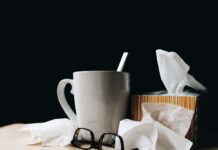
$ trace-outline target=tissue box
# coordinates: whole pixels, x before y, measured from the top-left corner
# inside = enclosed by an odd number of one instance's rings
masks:
[[[168,95],[167,96],[166,91],[161,91],[157,92],[153,92],[144,94],[137,95],[133,95],[132,97],[131,114],[131,118],[138,121],[142,119],[143,115],[142,108],[141,109],[142,103],[150,102],[148,103],[164,103],[178,105],[190,110],[194,110],[194,114],[190,128],[186,136],[186,138],[193,142],[195,146],[197,145],[198,135],[198,112],[198,103],[200,94],[199,93],[195,93],[188,91],[185,92],[179,95]]]

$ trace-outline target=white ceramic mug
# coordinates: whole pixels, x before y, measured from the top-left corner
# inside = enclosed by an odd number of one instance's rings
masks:
[[[130,77],[129,73],[124,72],[108,71],[82,71],[78,72],[73,72],[73,79],[64,79],[59,82],[57,89],[57,93],[59,101],[63,109],[67,115],[71,120],[77,120],[79,127],[82,127],[90,129],[94,132],[96,141],[98,140],[102,133],[106,133],[109,132],[113,133],[117,133],[119,125],[120,120],[124,118],[127,107],[127,102],[129,94],[130,88]],[[72,88],[71,92],[74,96],[75,106],[77,115],[76,116],[68,104],[65,97],[64,92],[65,87],[67,84],[71,84]]]

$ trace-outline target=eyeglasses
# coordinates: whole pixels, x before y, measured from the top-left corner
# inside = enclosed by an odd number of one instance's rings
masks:
[[[100,150],[104,150],[105,148],[105,146],[110,147],[115,147],[115,142],[118,142],[118,146],[120,147],[120,150],[124,150],[124,144],[123,140],[121,136],[113,133],[103,133],[100,137],[98,142],[95,142],[95,139],[94,134],[90,129],[82,128],[77,128],[76,132],[75,130],[73,141],[72,139],[71,144],[78,148],[86,150],[93,148]]]

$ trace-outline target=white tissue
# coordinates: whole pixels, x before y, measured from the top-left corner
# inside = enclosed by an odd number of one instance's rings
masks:
[[[152,123],[156,128],[158,132],[158,137],[156,145],[156,150],[190,150],[191,146],[192,146],[192,142],[182,136],[178,134],[172,130],[166,127],[157,121],[153,120],[151,116],[150,117],[150,113],[146,112],[146,110],[143,110],[143,115],[142,122],[147,123]]]
[[[131,150],[137,148],[140,150],[188,150],[192,147],[192,143],[183,137],[156,121],[151,118],[150,114],[145,111],[144,112],[143,122],[129,120],[127,119],[120,122],[118,134],[122,136],[124,142],[124,146],[125,150]],[[72,138],[73,140],[73,135],[77,127],[76,123],[71,121],[68,119],[55,119],[44,123],[40,123],[30,124],[26,125],[18,131],[30,131],[32,139],[33,140],[31,144],[42,143],[42,146],[65,146],[71,143]],[[119,140],[116,140],[116,150],[120,149],[120,145]]]
[[[121,137],[122,136],[124,142],[124,146],[125,150],[131,150],[135,148],[137,148],[140,150],[155,150],[157,138],[158,132],[157,134],[157,129],[151,124],[143,123],[138,121],[134,121],[127,119],[120,121],[120,123],[118,133]],[[120,145],[119,140],[116,140],[116,147],[115,145],[116,150],[120,150]]]
[[[162,82],[163,82],[168,92],[168,94],[175,94],[182,93],[184,88],[186,85],[191,87],[197,90],[200,90],[203,91],[207,89],[192,76],[189,74],[188,73],[189,69],[190,69],[189,65],[185,63],[181,57],[175,52],[169,52],[162,50],[158,49],[160,50],[156,50],[156,53],[159,70]]]
[[[189,110],[179,106],[170,104],[161,104],[147,103],[143,103],[142,105],[142,109],[151,115],[151,116],[154,120],[158,121],[167,127],[171,129],[184,137],[187,133],[190,127],[194,112],[191,110]]]
[[[27,144],[31,144],[42,143],[42,146],[65,146],[70,144],[73,137],[75,131],[77,127],[77,123],[70,121],[72,120],[66,119],[56,119],[43,123],[28,124],[21,128],[19,131],[28,131],[30,132],[32,141],[29,143]]]

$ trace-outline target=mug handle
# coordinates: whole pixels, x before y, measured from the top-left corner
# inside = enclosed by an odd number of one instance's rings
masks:
[[[71,79],[64,79],[60,81],[57,87],[57,94],[59,102],[64,111],[68,117],[68,119],[69,117],[71,121],[77,121],[77,118],[75,114],[71,108],[70,107],[66,99],[64,91],[65,90],[65,86],[68,84],[71,84],[72,89],[71,90],[72,95],[73,93],[73,80]]]

